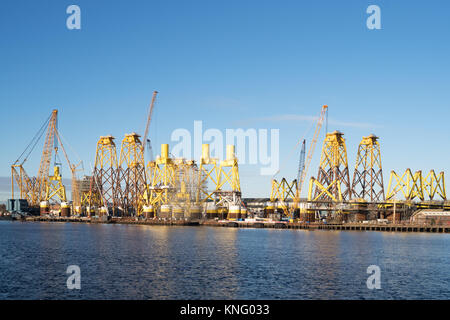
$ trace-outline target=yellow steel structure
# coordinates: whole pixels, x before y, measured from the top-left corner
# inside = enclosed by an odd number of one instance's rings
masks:
[[[117,182],[118,180],[117,188],[120,193],[121,205],[127,215],[140,215],[143,210],[143,206],[149,202],[145,199],[148,194],[148,186],[146,180],[146,176],[143,149],[140,139],[140,135],[136,133],[132,133],[130,134],[126,134],[122,141],[119,162]]]
[[[330,200],[334,202],[342,202],[343,200],[341,189],[341,185],[340,180],[334,180],[332,183],[325,187],[320,183],[313,177],[310,180],[308,194],[308,201],[317,201],[325,197]],[[313,189],[314,185],[316,188],[316,193],[313,198]],[[335,190],[336,188],[337,192]]]
[[[118,196],[118,164],[116,147],[113,136],[108,135],[106,136],[101,136],[97,142],[94,168],[90,186],[90,191],[88,196],[85,194],[82,200],[83,204],[87,202],[90,207],[97,206],[112,207],[114,214],[116,208],[119,204]]]
[[[226,150],[226,160],[221,161],[217,171],[217,181],[216,188],[214,192],[216,205],[220,206],[241,205],[241,192],[239,174],[238,164],[238,160],[235,155],[235,145],[227,145]]]
[[[297,180],[294,180],[289,184],[285,178],[281,178],[283,179],[278,183],[277,180],[272,179],[272,188],[271,192],[270,199],[271,202],[280,201],[287,201],[289,198],[294,199],[296,195],[297,185]]]
[[[21,164],[18,159],[11,167],[12,197],[14,199],[14,185],[16,183],[20,191],[20,197],[27,200],[28,204],[34,207],[39,206],[40,201],[46,201],[52,199],[58,199],[62,201],[67,201],[65,189],[62,183],[61,176],[59,172],[59,167],[55,166],[53,176],[49,176],[49,172],[53,151],[55,154],[55,162],[58,149],[57,142],[59,141],[60,144],[70,168],[74,176],[74,171],[76,167],[71,165],[59,136],[57,128],[57,122],[58,110],[54,109],[49,117],[28,146],[19,158],[26,153],[27,153]],[[44,145],[39,166],[38,172],[36,177],[30,178],[22,165],[27,161],[28,157],[45,131]]]
[[[231,187],[231,191],[236,192],[241,192],[240,185],[238,165],[238,160],[235,156],[235,145],[227,145],[226,154],[226,159],[221,162],[219,168],[217,183],[216,190],[221,190],[224,185],[227,184]]]
[[[372,202],[377,202],[384,201],[385,199],[381,159],[380,145],[376,136],[373,134],[363,138],[359,145],[357,155],[355,168],[353,178],[352,189],[353,197],[366,200]]]
[[[55,198],[61,202],[65,202],[67,201],[65,188],[63,184],[62,183],[62,178],[59,171],[59,167],[58,166],[54,166],[54,174],[53,176],[49,176],[46,182],[45,189],[45,196],[43,200],[48,201]]]
[[[148,163],[147,171],[151,174],[149,178],[149,203],[154,206],[158,206],[171,203],[176,187],[176,177],[177,169],[174,160],[169,157],[169,144],[161,144],[161,152],[160,156],[156,158],[156,160]]]
[[[296,190],[298,190],[297,184],[297,180],[294,180],[289,184],[285,178],[281,178],[283,179],[278,183],[274,178],[272,181],[272,188],[270,198],[270,202],[278,202],[278,207],[282,209],[284,214],[287,216],[289,215],[289,207],[287,203],[288,199],[296,199]]]
[[[37,193],[35,192],[36,178],[30,178],[21,164],[15,164],[11,166],[11,177],[12,197],[14,200],[14,188],[15,182],[19,188],[20,198],[22,199],[26,199],[30,205],[37,205],[40,199],[37,197]]]
[[[351,200],[351,191],[349,179],[349,175],[347,155],[345,140],[342,133],[338,131],[335,131],[331,133],[327,133],[323,146],[318,175],[317,179],[311,178],[310,185],[315,185],[314,197],[312,194],[313,190],[309,190],[308,198],[317,201],[336,201],[340,199],[339,201]],[[327,193],[323,191],[327,189]]]
[[[416,199],[423,201],[425,200],[425,195],[427,195],[429,200],[433,200],[437,194],[442,200],[446,200],[445,181],[443,171],[437,177],[433,169],[424,179],[422,175],[422,171],[416,171],[413,175],[411,170],[408,168],[401,177],[395,171],[391,171],[386,199],[387,200],[393,200],[400,192],[406,200],[409,201]]]
[[[400,191],[406,200],[412,200],[416,198],[423,200],[424,198],[422,186],[423,184],[421,171],[418,171],[413,175],[410,169],[408,168],[401,177],[394,171],[391,171],[386,198],[386,200],[392,200]]]
[[[430,200],[433,200],[436,195],[438,195],[442,200],[446,200],[446,194],[445,183],[444,172],[440,172],[438,176],[436,175],[434,170],[431,170],[424,180],[424,191],[428,196]]]
[[[38,199],[40,200],[45,199],[46,187],[49,175],[49,171],[51,160],[54,143],[55,133],[57,129],[57,119],[58,109],[53,109],[48,126],[42,154],[36,182],[35,189],[36,196],[33,200],[32,205],[37,205],[36,200]]]
[[[205,202],[209,200],[214,201],[214,190],[210,190],[209,185],[213,185],[216,190],[219,179],[219,175],[218,158],[210,158],[210,151],[209,144],[202,144],[202,154],[199,162],[198,179],[197,189],[196,202]]]

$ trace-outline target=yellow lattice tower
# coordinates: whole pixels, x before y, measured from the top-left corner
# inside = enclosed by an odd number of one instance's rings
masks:
[[[433,200],[437,194],[442,200],[446,200],[445,181],[443,171],[437,177],[433,169],[424,179],[422,175],[422,171],[416,171],[413,175],[409,167],[401,177],[393,171],[391,171],[386,200],[393,200],[400,192],[406,200],[410,201],[416,199],[416,198],[424,202],[426,193],[428,196],[429,200]]]
[[[149,185],[149,203],[154,206],[158,206],[168,204],[171,202],[176,189],[176,173],[177,169],[173,159],[169,157],[169,144],[161,144],[161,155],[148,164],[148,170],[151,174]]]
[[[273,178],[272,183],[272,188],[270,198],[270,202],[275,202],[279,201],[277,206],[282,209],[285,215],[289,215],[289,207],[286,201],[287,201],[291,198],[294,202],[296,198],[296,193],[298,188],[297,184],[297,180],[294,180],[289,184],[285,178],[281,178],[283,179],[279,182]]]
[[[278,183],[277,180],[272,180],[272,188],[271,192],[270,201],[286,201],[289,199],[294,199],[296,195],[297,185],[297,180],[294,180],[289,184],[285,178],[281,178],[283,179]]]
[[[434,170],[431,170],[428,175],[424,178],[424,191],[428,196],[430,200],[434,200],[434,198],[437,194],[442,200],[446,200],[446,194],[445,183],[444,172],[440,172],[438,176],[436,175]]]
[[[119,160],[118,175],[118,190],[120,187],[120,203],[126,214],[131,215],[140,215],[143,210],[143,206],[147,204],[146,195],[148,195],[143,148],[140,140],[140,136],[136,133],[129,134],[126,134],[122,142]]]
[[[82,203],[88,203],[90,207],[93,206],[103,206],[112,208],[113,214],[116,212],[116,209],[119,205],[117,185],[118,164],[116,148],[113,136],[109,135],[107,136],[101,136],[97,143],[95,163],[93,175],[91,179],[89,196],[84,195],[82,198]]]
[[[422,200],[424,199],[423,190],[423,181],[421,171],[418,171],[413,175],[409,167],[401,177],[395,171],[391,171],[388,187],[388,190],[386,196],[386,200],[393,200],[397,194],[401,192],[406,200],[412,200],[417,197]]]
[[[45,184],[45,194],[44,201],[49,201],[52,199],[57,199],[57,201],[61,202],[65,202],[67,201],[66,197],[66,193],[64,185],[62,183],[62,178],[59,171],[59,166],[54,166],[54,174],[53,176],[49,176]]]
[[[366,200],[373,202],[377,202],[384,201],[385,199],[381,159],[381,155],[380,146],[377,137],[373,134],[363,138],[359,145],[353,179],[352,187],[353,197]]]
[[[214,191],[216,190],[211,190],[210,185],[213,185],[213,188],[216,188],[218,181],[218,159],[210,157],[210,151],[209,144],[202,144],[202,154],[199,163],[198,178],[196,199],[196,203],[205,202],[209,200],[214,200]]]
[[[226,150],[226,159],[220,162],[220,165],[217,171],[217,181],[215,193],[216,199],[217,204],[240,205],[241,203],[241,194],[239,174],[238,164],[238,160],[235,155],[235,145],[227,145]],[[225,190],[230,189],[232,190]]]
[[[338,131],[335,131],[331,133],[327,133],[326,137],[324,141],[319,169],[317,179],[311,178],[308,199],[311,201],[345,201],[351,199],[351,193],[346,146],[342,133]],[[313,186],[315,186],[314,197],[312,193]]]

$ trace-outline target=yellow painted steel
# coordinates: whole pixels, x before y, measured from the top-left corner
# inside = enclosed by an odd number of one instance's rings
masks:
[[[434,200],[435,196],[439,196],[442,200],[446,200],[445,181],[444,174],[442,171],[437,177],[433,169],[424,179],[422,175],[422,171],[416,171],[413,175],[409,167],[401,177],[395,171],[391,171],[386,199],[387,200],[394,200],[398,194],[402,194],[406,201],[411,201],[417,198],[420,202],[425,200],[425,194],[428,196],[429,200]]]
[[[169,204],[172,200],[176,186],[176,173],[177,169],[174,160],[169,157],[169,151],[168,153],[169,146],[166,144],[161,144],[161,155],[154,161],[149,162],[147,166],[147,170],[150,174],[149,185],[149,203],[155,207]]]
[[[42,153],[37,176],[30,179],[22,165],[27,159],[25,158],[21,164],[14,163],[11,167],[11,178],[12,198],[14,198],[14,186],[17,182],[21,198],[27,200],[30,206],[39,206],[41,200],[44,200],[46,196],[47,187],[49,176],[49,171],[54,144],[55,134],[57,127],[57,118],[58,110],[54,109],[48,121],[44,143],[44,147]],[[55,152],[57,152],[57,148],[55,148]]]
[[[55,165],[54,170],[54,174],[53,176],[49,176],[46,182],[45,187],[45,194],[44,201],[49,201],[56,198],[57,199],[61,202],[65,202],[67,201],[65,188],[63,184],[62,183],[62,178],[59,171],[59,167]]]
[[[347,151],[343,133],[336,131],[331,133],[327,133],[323,146],[320,164],[317,179],[312,177],[310,181],[310,188],[315,187],[314,195],[312,195],[312,190],[309,190],[308,198],[314,201],[322,200],[325,201],[342,201],[351,199],[351,191],[349,177]]]
[[[105,136],[101,136],[97,143],[94,170],[91,182],[89,194],[85,193],[81,195],[81,204],[87,206],[112,206],[114,210],[119,204],[117,190],[119,181],[118,180],[118,163],[116,147],[113,136],[109,135]]]
[[[142,214],[144,205],[148,205],[148,199],[145,195],[149,194],[146,178],[146,174],[143,150],[139,135],[135,133],[130,134],[126,134],[122,141],[119,162],[119,167],[118,188],[121,194],[122,206],[125,210],[127,210],[132,207],[134,211],[133,214],[138,215]]]
[[[35,193],[37,193],[37,196],[33,198],[44,199],[45,197],[47,180],[48,182],[50,163],[51,163],[52,149],[54,145],[55,132],[57,127],[57,118],[58,110],[54,109],[52,113],[48,126],[43,150],[40,164],[37,176],[35,187]],[[37,203],[33,203],[33,205],[37,205]]]
[[[446,194],[445,183],[444,172],[440,172],[440,173],[437,177],[434,170],[431,170],[424,180],[424,190],[425,192],[428,196],[430,200],[433,200],[436,195],[438,195],[442,200],[446,200]]]
[[[283,179],[278,183],[277,180],[273,179],[272,182],[272,188],[270,197],[270,201],[288,201],[288,199],[290,199],[294,200],[296,196],[297,184],[297,180],[294,180],[289,184],[285,178],[281,178]]]
[[[226,160],[221,161],[217,174],[217,179],[216,190],[221,190],[227,183],[231,187],[231,191],[237,192],[241,192],[239,174],[238,164],[238,160],[235,156],[235,145],[227,145]]]
[[[40,200],[37,193],[35,192],[36,178],[32,178],[30,179],[22,165],[11,165],[11,192],[13,200],[14,198],[14,185],[17,184],[19,191],[21,199],[26,199],[29,204],[31,205],[35,204],[39,204]]]
[[[384,201],[385,199],[382,169],[380,145],[376,136],[373,134],[363,138],[359,145],[357,155],[352,186],[352,192],[354,197],[359,198],[366,199],[373,202],[376,201]]]
[[[198,186],[196,198],[196,202],[201,203],[205,202],[209,200],[214,200],[214,190],[210,190],[209,185],[213,185],[217,189],[219,175],[218,158],[210,158],[210,151],[209,144],[202,144],[202,155],[200,159],[198,175]]]
[[[310,180],[309,190],[308,195],[308,201],[317,201],[322,197],[325,195],[330,199],[335,202],[342,202],[343,198],[341,190],[341,184],[339,180],[335,180],[330,184],[327,186],[322,185],[319,181],[312,177]],[[321,191],[316,195],[314,197],[312,191],[315,185],[316,189]],[[337,196],[339,197],[336,197],[336,193],[332,193],[331,191],[334,186],[337,188]]]

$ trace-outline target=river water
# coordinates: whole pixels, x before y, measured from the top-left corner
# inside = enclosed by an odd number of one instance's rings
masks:
[[[0,221],[0,299],[450,299],[450,235],[446,234],[332,231],[249,229],[210,227],[180,227],[67,223],[17,222]],[[68,265],[77,265],[80,269],[80,289],[67,289]],[[380,266],[380,289],[368,289],[366,282],[371,275],[366,272],[370,265]]]

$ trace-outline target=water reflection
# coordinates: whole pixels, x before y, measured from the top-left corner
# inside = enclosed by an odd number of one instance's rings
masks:
[[[443,234],[404,234],[377,232],[355,232],[219,228],[207,227],[177,227],[159,226],[0,222],[0,299],[248,299],[398,299],[449,298],[450,279],[448,269],[450,236]],[[78,291],[66,289],[66,267],[71,264],[80,265],[82,275],[82,289]],[[367,267],[372,264],[378,264],[382,271],[382,290],[371,291],[366,288]]]

